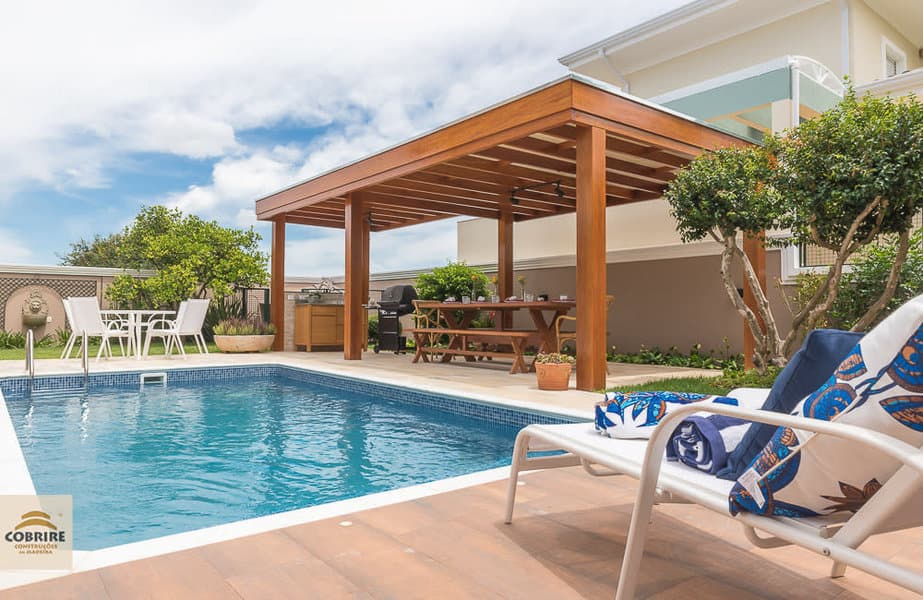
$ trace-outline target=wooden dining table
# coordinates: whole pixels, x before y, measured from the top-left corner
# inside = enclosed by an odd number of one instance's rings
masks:
[[[540,352],[557,352],[554,325],[559,316],[566,314],[576,306],[576,301],[570,300],[477,302],[463,303],[419,300],[415,303],[420,310],[438,310],[449,329],[470,329],[471,324],[480,312],[497,312],[496,330],[503,330],[503,313],[528,310],[534,326],[533,334],[527,344],[537,346]]]

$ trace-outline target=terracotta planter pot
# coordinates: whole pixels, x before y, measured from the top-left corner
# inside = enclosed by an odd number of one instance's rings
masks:
[[[274,341],[275,335],[271,334],[269,335],[215,335],[214,340],[216,345],[220,351],[229,353],[252,352],[261,352],[270,349]]]
[[[565,363],[535,363],[538,385],[539,389],[553,391],[563,391],[568,389],[569,385],[569,379],[572,372],[573,365]]]

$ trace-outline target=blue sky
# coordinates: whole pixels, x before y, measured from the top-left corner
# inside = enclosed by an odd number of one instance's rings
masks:
[[[254,220],[253,201],[262,195],[393,144],[565,74],[556,58],[684,3],[680,0],[662,0],[640,4],[627,0],[518,0],[448,3],[415,1],[326,3],[218,0],[107,3],[88,0],[77,3],[18,3],[6,5],[0,27],[0,74],[4,83],[0,109],[0,264],[56,264],[70,242],[120,230],[144,204],[167,204],[231,226],[258,228],[268,249],[269,227]],[[455,255],[455,223],[448,221],[372,235],[372,271],[395,270],[441,263]],[[290,275],[336,275],[342,271],[342,231],[289,225],[286,272]],[[386,251],[400,243],[401,253]]]

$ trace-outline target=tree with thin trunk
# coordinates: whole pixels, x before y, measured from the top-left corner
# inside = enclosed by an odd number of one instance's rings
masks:
[[[854,328],[861,330],[871,324],[892,299],[908,250],[912,216],[920,210],[923,197],[923,106],[914,98],[857,98],[852,89],[836,107],[782,135],[768,137],[765,146],[722,150],[700,156],[677,174],[665,193],[683,241],[701,240],[709,236],[722,245],[721,275],[730,299],[755,339],[754,363],[761,370],[771,364],[784,365],[805,331],[815,328],[836,300],[844,268],[852,255],[884,234],[895,235],[899,241],[895,261],[882,294],[870,306]],[[752,265],[740,246],[741,237],[775,229],[790,231],[783,243],[812,244],[833,252],[833,262],[816,292],[792,315],[793,327],[784,337],[780,334],[765,292],[759,285]],[[739,262],[756,299],[756,311],[747,306],[738,293],[731,269]]]

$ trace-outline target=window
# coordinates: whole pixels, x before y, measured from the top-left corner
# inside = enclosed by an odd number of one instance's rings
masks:
[[[906,54],[895,44],[883,36],[882,38],[883,77],[887,78],[895,76],[904,72],[907,70],[907,65]]]
[[[797,275],[804,273],[816,273],[827,272],[835,256],[833,251],[810,244],[789,245],[782,249],[781,258],[781,279],[784,284],[793,284]],[[923,210],[914,216],[912,220],[913,229],[923,228]],[[846,271],[850,268],[848,260],[845,266]]]
[[[886,55],[885,60],[885,77],[892,77],[898,74],[898,63],[897,59],[890,55]]]

